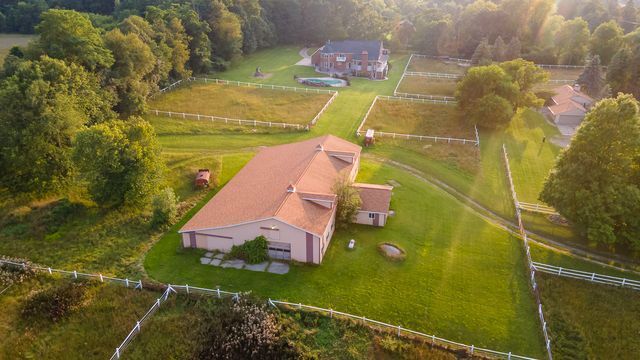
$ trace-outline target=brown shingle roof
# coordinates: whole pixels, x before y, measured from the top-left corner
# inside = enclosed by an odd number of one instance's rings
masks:
[[[354,183],[353,185],[359,192],[362,202],[360,209],[361,211],[365,211],[383,213],[388,213],[389,209],[393,186],[369,184]]]
[[[325,199],[333,198],[331,189],[337,178],[352,171],[355,162],[349,162],[332,155],[332,151],[350,154],[356,159],[360,156],[361,147],[331,135],[300,142],[264,148],[197,213],[182,227],[181,232],[209,229],[224,227],[270,218],[275,218],[315,234],[322,234],[331,219],[333,209],[325,207],[311,201],[303,199],[309,193],[317,194]],[[296,192],[287,192],[287,187],[292,184],[296,187]]]

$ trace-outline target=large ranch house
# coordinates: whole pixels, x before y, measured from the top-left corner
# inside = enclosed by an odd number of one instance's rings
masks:
[[[388,50],[383,47],[383,41],[356,41],[352,40],[340,41],[329,41],[314,53],[311,58],[312,65],[315,67],[316,71],[330,74],[334,74],[342,76],[346,75],[364,77],[380,80],[386,79],[388,72],[388,62],[389,54]]]
[[[336,195],[333,190],[336,181],[346,177],[353,182],[359,170],[361,147],[331,135],[300,142],[264,148],[197,213],[180,230],[183,246],[228,252],[233,245],[238,245],[263,234],[268,240],[269,255],[274,258],[320,264],[329,245],[335,228],[336,205]],[[376,226],[384,226],[388,217],[392,186],[364,184],[353,184],[358,190],[363,202],[355,222]]]

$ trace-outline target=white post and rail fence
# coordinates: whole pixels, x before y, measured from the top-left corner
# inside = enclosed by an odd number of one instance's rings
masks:
[[[388,132],[379,131],[375,130],[375,136],[392,138],[393,139],[428,141],[447,143],[467,144],[472,145],[479,146],[480,142],[477,127],[474,126],[475,139],[454,138],[452,137],[427,135],[408,134]],[[366,122],[376,104],[379,100],[398,101],[403,101],[417,103],[423,103],[449,105],[457,104],[455,101],[445,100],[440,100],[420,99],[381,95],[377,95],[372,102],[356,131],[356,136],[360,137],[366,132],[365,128]]]
[[[408,336],[428,342],[434,345],[454,350],[462,349],[472,355],[503,359],[533,360],[533,358],[519,355],[508,352],[502,352],[466,344],[454,341],[406,328],[400,325],[391,324],[375,320],[367,317],[305,304],[268,299],[268,304],[275,307],[285,307],[289,310],[316,311],[332,318],[343,318],[358,321],[367,326],[373,326],[377,328],[399,336]],[[120,359],[126,349],[142,330],[143,326],[161,307],[169,298],[170,294],[177,294],[214,296],[219,298],[230,297],[237,300],[242,294],[238,292],[232,292],[186,285],[180,285],[168,284],[161,296],[157,299],[140,319],[136,321],[131,330],[115,350],[110,360]],[[45,273],[66,275],[74,279],[79,279],[83,278],[108,282],[137,289],[142,289],[142,280],[136,281],[104,276],[100,274],[91,274],[75,271],[61,270],[0,259],[0,266],[8,265],[23,268],[28,268]]]
[[[548,359],[552,360],[553,358],[551,347],[551,342],[547,327],[547,323],[544,316],[540,293],[537,284],[535,277],[536,269],[531,257],[531,253],[527,235],[522,222],[521,211],[518,205],[518,201],[510,168],[508,154],[505,146],[503,143],[503,159],[505,164],[508,181],[515,209],[515,213],[520,234],[523,240],[524,249],[526,254],[528,273],[529,271],[529,278],[536,303],[539,318],[545,343]]]
[[[241,126],[251,126],[255,127],[259,126],[301,130],[309,130],[311,126],[315,125],[322,115],[338,96],[339,92],[334,90],[314,89],[264,84],[245,82],[216,79],[190,77],[185,81],[190,82],[201,82],[243,87],[250,87],[264,89],[278,90],[319,94],[331,94],[331,97],[309,123],[305,125],[288,123],[280,121],[264,121],[252,119],[242,119],[201,114],[187,113],[183,112],[154,109],[148,111],[157,116],[165,116],[171,118],[178,118],[196,120],[201,120]],[[180,80],[161,90],[157,93],[154,96],[174,89],[184,82]]]

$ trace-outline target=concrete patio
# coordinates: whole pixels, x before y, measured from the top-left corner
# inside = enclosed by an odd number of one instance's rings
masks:
[[[216,266],[224,268],[228,268],[241,269],[259,272],[268,271],[266,272],[283,275],[289,272],[289,264],[275,261],[267,261],[256,264],[248,264],[244,261],[238,259],[224,260],[224,254],[222,253],[215,254],[211,252],[207,252],[204,256],[200,258],[200,263],[204,265]]]

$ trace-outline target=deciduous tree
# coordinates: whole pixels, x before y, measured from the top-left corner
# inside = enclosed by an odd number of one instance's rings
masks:
[[[352,182],[345,178],[342,178],[337,180],[332,189],[337,196],[336,224],[340,227],[344,228],[353,222],[362,203],[358,190],[353,186]]]
[[[612,57],[619,49],[622,44],[623,29],[622,29],[615,20],[611,20],[598,26],[592,35],[590,42],[590,53],[598,55],[603,65],[608,65]]]
[[[582,65],[588,52],[590,34],[587,22],[580,18],[575,18],[564,23],[556,36],[556,51],[558,55],[559,63],[563,64]]]
[[[560,155],[554,168],[547,179],[540,197],[544,201],[553,206],[565,217],[578,226],[592,242],[611,245],[618,244],[627,244],[640,249],[640,172],[640,118],[637,101],[631,95],[622,95],[615,99],[606,99],[599,102],[586,117],[568,148]]]
[[[0,159],[0,184],[16,193],[32,193],[40,195],[63,189],[73,172],[73,166],[70,156],[71,145],[77,131],[85,125],[103,121],[105,116],[113,116],[109,94],[101,90],[98,79],[79,65],[73,64],[67,65],[61,60],[44,57],[38,61],[23,61],[18,63],[10,76],[0,82]]]
[[[104,207],[129,206],[140,206],[146,204],[160,182],[163,171],[163,166],[160,156],[160,150],[152,125],[139,118],[132,118],[127,121],[114,120],[95,125],[78,133],[74,149],[74,158],[80,171],[80,175],[86,180],[91,197],[99,204]]]
[[[37,50],[53,58],[61,59],[81,65],[92,71],[98,71],[106,69],[113,63],[113,57],[111,53],[105,46],[99,30],[95,28],[86,16],[72,10],[63,10],[54,9],[44,12],[41,16],[42,20],[35,30],[40,36],[36,46]]]

